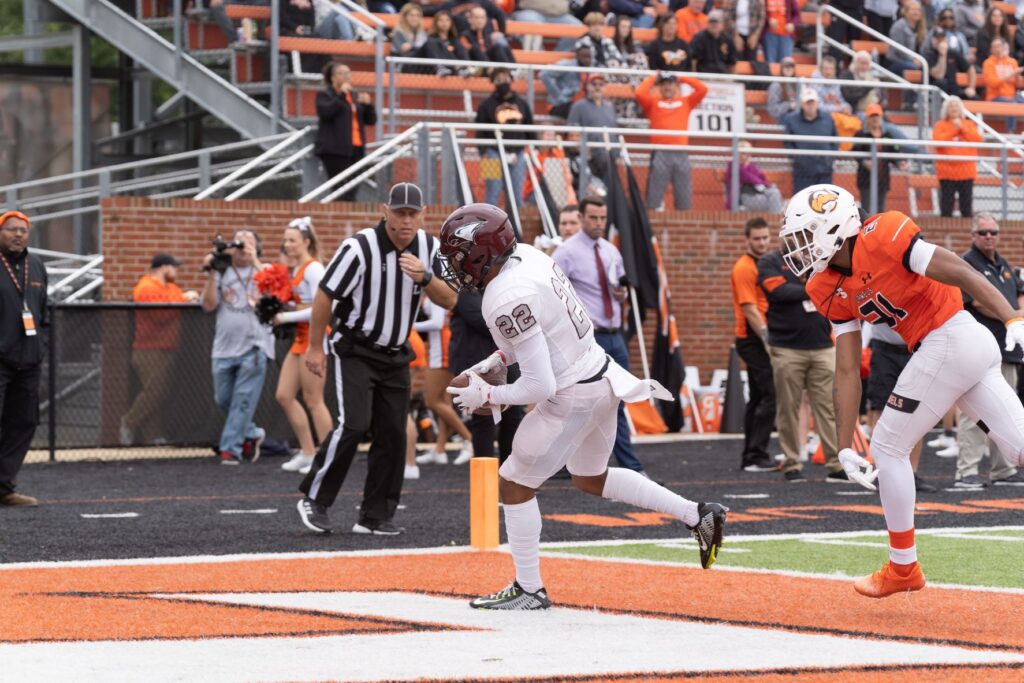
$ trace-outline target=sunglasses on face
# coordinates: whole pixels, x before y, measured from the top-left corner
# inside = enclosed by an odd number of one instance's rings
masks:
[[[975,235],[984,237],[993,236],[999,236],[999,230],[979,230],[974,232]]]

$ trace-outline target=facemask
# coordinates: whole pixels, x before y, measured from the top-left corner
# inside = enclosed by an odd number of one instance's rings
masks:
[[[508,96],[511,91],[511,83],[500,83],[496,85],[496,92],[500,98],[504,98]]]

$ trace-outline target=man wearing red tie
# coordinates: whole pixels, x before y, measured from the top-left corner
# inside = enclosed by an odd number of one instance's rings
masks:
[[[595,196],[588,196],[578,204],[582,221],[582,230],[564,242],[551,256],[566,275],[593,322],[595,340],[616,363],[628,369],[628,351],[622,333],[622,303],[627,295],[623,259],[617,248],[602,236],[606,233],[608,211],[604,200]],[[613,453],[621,466],[643,473],[643,468],[632,447],[629,427],[626,419],[624,405],[619,403],[617,433]]]

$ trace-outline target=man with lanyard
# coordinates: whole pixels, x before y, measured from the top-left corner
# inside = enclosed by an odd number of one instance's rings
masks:
[[[47,273],[40,259],[27,250],[32,221],[24,214],[15,210],[0,214],[0,259],[4,272],[0,274],[0,506],[37,506],[36,498],[16,492],[16,477],[31,444],[39,418],[39,382],[43,357],[48,342]]]
[[[391,188],[388,204],[382,206],[384,217],[376,227],[367,228],[344,240],[328,267],[312,303],[310,342],[304,361],[311,372],[321,377],[327,368],[323,340],[326,325],[330,321],[339,414],[338,427],[319,447],[311,468],[299,488],[306,495],[297,505],[304,526],[317,533],[330,533],[332,529],[327,510],[336,499],[361,440],[371,431],[373,436],[368,455],[368,470],[358,521],[353,528],[354,533],[395,536],[403,531],[391,521],[399,504],[404,473],[407,418],[411,385],[409,363],[414,357],[407,340],[423,295],[449,311],[456,304],[456,293],[432,272],[439,242],[423,230],[424,208],[421,190],[412,183],[400,183]]]
[[[622,333],[622,303],[627,295],[627,288],[620,284],[625,273],[622,257],[618,250],[604,237],[608,211],[604,201],[596,196],[588,196],[579,203],[583,230],[568,240],[552,254],[552,258],[565,274],[594,324],[594,340],[619,365],[628,370],[629,355]],[[641,473],[647,476],[632,447],[629,427],[623,402],[618,404],[617,428],[613,454],[621,466]]]

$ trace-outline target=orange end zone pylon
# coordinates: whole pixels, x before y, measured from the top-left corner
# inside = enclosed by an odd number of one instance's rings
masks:
[[[859,455],[872,463],[874,462],[870,454],[870,441],[866,436],[859,422],[856,426],[853,440],[852,449]],[[812,457],[813,464],[821,465],[825,465],[825,458],[823,450],[823,445],[819,442],[818,446]]]
[[[492,457],[475,457],[470,462],[470,543],[475,549],[484,550],[495,548],[499,546],[498,475],[499,460]]]

